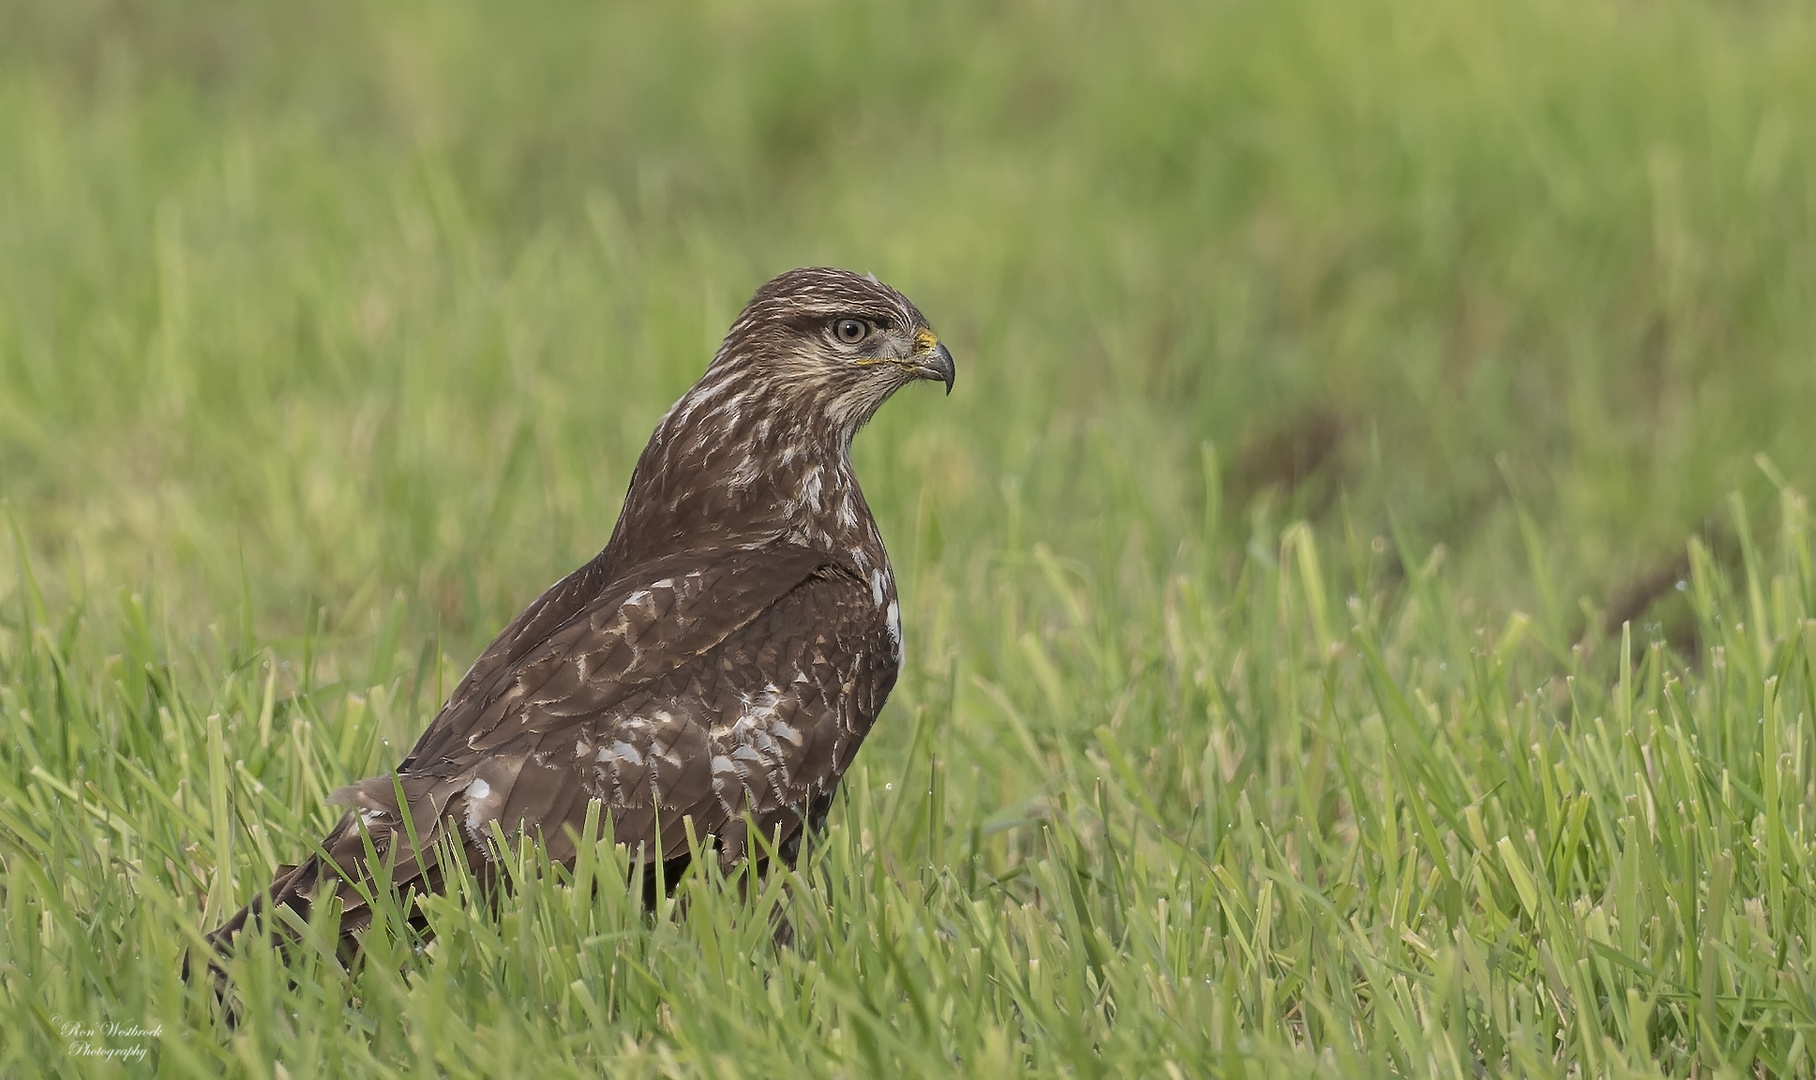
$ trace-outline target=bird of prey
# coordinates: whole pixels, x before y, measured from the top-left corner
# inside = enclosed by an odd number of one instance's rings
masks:
[[[852,436],[894,392],[916,379],[954,384],[953,358],[909,299],[871,276],[808,267],[782,274],[757,289],[699,381],[662,418],[635,467],[617,526],[602,553],[537,597],[483,652],[395,773],[360,781],[335,793],[349,808],[312,857],[281,871],[267,891],[210,935],[223,950],[254,911],[287,908],[302,920],[320,898],[339,895],[344,946],[372,916],[353,881],[370,881],[368,842],[398,888],[441,889],[437,841],[454,839],[475,868],[497,858],[492,829],[540,835],[552,860],[571,864],[590,802],[634,856],[677,873],[689,856],[688,825],[726,868],[763,853],[751,830],[792,863],[804,833],[822,826],[836,788],[896,681],[902,656],[899,611],[890,562],[849,460]]]

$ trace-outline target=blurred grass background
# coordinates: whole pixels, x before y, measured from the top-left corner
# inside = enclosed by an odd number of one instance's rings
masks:
[[[1090,801],[1095,778],[1181,836],[1281,798],[1326,826],[1410,796],[1297,771],[1390,713],[1345,625],[1383,628],[1382,667],[1437,702],[1467,687],[1539,710],[1529,720],[1558,750],[1571,746],[1568,716],[1621,698],[1620,622],[1635,619],[1630,650],[1695,687],[1724,633],[1797,655],[1809,583],[1796,573],[1802,489],[1816,473],[1816,24],[1802,5],[1775,3],[968,3],[766,5],[88,2],[0,4],[0,496],[18,542],[0,556],[0,704],[15,732],[8,864],[62,850],[47,775],[75,790],[96,774],[141,832],[195,848],[190,877],[119,871],[123,895],[166,890],[168,905],[130,909],[78,889],[65,914],[123,949],[242,900],[311,835],[320,793],[389,764],[439,704],[439,694],[509,615],[608,537],[630,464],[747,297],[768,276],[797,264],[868,269],[914,297],[959,361],[950,400],[905,393],[858,440],[859,475],[876,510],[903,584],[910,667],[865,761],[878,787],[940,726],[952,800],[902,858],[990,828],[994,871],[1027,857],[1008,821],[1070,820],[1055,803]],[[1364,1036],[1369,994],[1320,1038],[1244,993],[1246,1050],[1320,1068],[1326,1042],[1363,1047],[1374,1067],[1418,1071],[1444,1062]],[[1762,1014],[1784,1034],[1769,1060],[1807,1075],[1792,1014],[1742,1009],[1656,1031],[1666,1072],[1752,1061],[1743,1052]],[[9,961],[0,972],[16,1002],[51,986],[52,964],[72,964],[47,922],[53,902],[8,884]],[[666,1046],[695,1070],[739,1041],[694,1041],[626,1012],[603,1045]],[[99,964],[66,1005],[147,994],[200,1023],[200,1004]],[[148,769],[168,807],[103,763],[197,738],[196,755]],[[1004,1062],[1086,1074],[1110,1060],[1022,1058],[1001,1033],[978,1040]],[[1514,625],[1523,679],[1471,669]],[[1562,1039],[1557,1069],[1608,1067],[1592,1034]],[[1723,583],[1785,590],[1721,621]],[[234,840],[199,827],[261,814],[276,835]],[[1774,964],[1806,946],[1794,918],[1767,931]],[[1492,788],[1474,766],[1447,760],[1462,803]],[[323,731],[315,751],[274,750],[289,724]],[[38,1021],[14,1013],[15,1046],[55,1046]],[[243,779],[211,774],[207,753],[233,748]],[[1269,733],[1295,715],[1321,716],[1318,736]],[[1458,1035],[1493,1070],[1518,1057]],[[1609,766],[1611,823],[1632,772]],[[1684,545],[1701,537],[1708,602]],[[1067,834],[1081,851],[1121,818]],[[1119,731],[1126,773],[1092,732]],[[250,1075],[271,1055],[223,1051]]]
[[[187,615],[218,611],[248,565],[260,628],[297,624],[307,600],[401,590],[474,646],[526,593],[596,549],[648,427],[690,381],[755,283],[797,263],[868,268],[910,292],[965,351],[966,394],[891,410],[862,443],[866,478],[886,513],[926,493],[943,526],[974,548],[1003,518],[1004,482],[1016,483],[1042,539],[1069,552],[1120,544],[1137,524],[1153,554],[1203,522],[1202,444],[1224,454],[1320,409],[1342,424],[1332,466],[1359,519],[1400,518],[1520,601],[1510,485],[1540,523],[1563,595],[1574,599],[1678,543],[1767,453],[1794,479],[1809,475],[1816,276],[1811,253],[1810,26],[1795,9],[1685,5],[1238,5],[618,7],[142,5],[9,5],[4,28],[2,322],[5,493],[35,548],[110,585],[156,577]]]

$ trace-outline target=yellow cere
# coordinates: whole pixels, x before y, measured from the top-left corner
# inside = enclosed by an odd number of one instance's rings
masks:
[[[916,343],[919,350],[923,352],[930,351],[939,344],[938,337],[929,330],[923,329],[916,334]]]

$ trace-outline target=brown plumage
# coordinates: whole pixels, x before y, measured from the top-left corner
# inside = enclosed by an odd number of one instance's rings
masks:
[[[616,529],[602,553],[536,598],[485,650],[395,773],[354,783],[334,796],[351,807],[321,845],[325,854],[284,869],[269,889],[210,936],[223,948],[256,909],[286,907],[303,919],[323,889],[338,888],[348,941],[371,917],[349,878],[367,879],[364,831],[398,887],[441,888],[434,844],[451,829],[474,867],[493,859],[492,824],[541,835],[553,860],[571,862],[590,801],[600,801],[618,842],[673,871],[688,856],[687,827],[710,841],[727,868],[746,856],[752,826],[792,860],[803,832],[822,823],[834,791],[894,684],[901,659],[898,608],[889,560],[849,462],[851,437],[894,391],[919,378],[953,383],[953,361],[910,301],[876,279],[830,268],[791,270],[762,286],[736,321],[703,377],[665,414],[636,466]],[[422,847],[411,847],[405,811]]]

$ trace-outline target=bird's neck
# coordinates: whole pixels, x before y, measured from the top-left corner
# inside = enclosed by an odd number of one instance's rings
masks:
[[[887,557],[849,460],[850,435],[814,416],[796,414],[772,400],[758,400],[734,383],[704,380],[676,404],[658,425],[634,472],[617,527],[605,553],[616,574],[673,552],[721,550],[781,542],[802,544],[848,557],[865,576],[881,569],[887,577]]]

